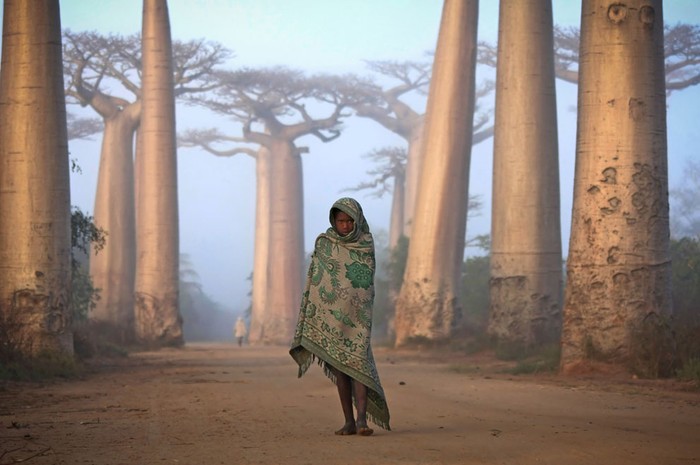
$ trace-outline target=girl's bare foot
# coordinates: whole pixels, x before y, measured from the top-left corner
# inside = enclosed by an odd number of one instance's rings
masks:
[[[357,433],[357,429],[355,423],[353,422],[347,422],[342,428],[336,431],[335,430],[335,435],[353,435]]]
[[[357,424],[357,434],[364,436],[368,436],[373,434],[373,429],[369,427],[368,427],[367,423],[359,422]]]

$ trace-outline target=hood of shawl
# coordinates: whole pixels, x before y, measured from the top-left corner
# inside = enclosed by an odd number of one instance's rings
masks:
[[[330,209],[329,215],[329,219],[331,226],[327,233],[336,239],[343,242],[354,242],[360,239],[366,233],[370,232],[369,226],[364,216],[362,208],[358,201],[349,197],[344,197],[337,200]],[[354,228],[352,232],[345,236],[340,236],[334,228],[334,210],[339,210],[347,214],[354,220]]]

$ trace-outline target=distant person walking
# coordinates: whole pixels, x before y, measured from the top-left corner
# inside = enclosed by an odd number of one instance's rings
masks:
[[[237,340],[239,348],[241,347],[244,339],[247,335],[247,329],[246,324],[243,317],[238,317],[234,327],[234,335]]]
[[[370,344],[374,294],[375,257],[373,239],[359,203],[352,198],[342,198],[335,202],[330,211],[331,228],[317,237],[311,260],[295,333],[290,353],[299,366],[298,377],[302,376],[314,360],[318,360],[326,375],[336,384],[345,420],[343,427],[335,432],[336,435],[370,435],[374,432],[367,424],[368,419],[388,431],[390,416],[384,392],[380,382]],[[357,410],[357,419],[354,415],[353,400]]]

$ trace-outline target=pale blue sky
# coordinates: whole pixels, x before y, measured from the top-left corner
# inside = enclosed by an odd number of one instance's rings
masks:
[[[221,43],[235,52],[231,67],[284,65],[310,71],[364,73],[363,60],[419,60],[436,45],[442,2],[433,0],[169,0],[173,39],[185,40],[202,38]],[[196,150],[182,150],[179,156],[180,180],[181,251],[189,255],[204,285],[204,290],[233,311],[240,312],[247,306],[249,283],[246,278],[252,270],[254,191],[254,166],[252,160],[244,158],[218,159]],[[311,152],[304,157],[306,249],[310,249],[316,234],[327,228],[327,210],[343,188],[359,184],[370,167],[361,155],[387,145],[402,145],[403,141],[370,121],[352,118],[346,121],[344,136],[328,145],[310,139],[301,141],[301,145],[309,145]],[[62,27],[76,31],[96,30],[102,33],[140,33],[142,0],[61,0]],[[669,159],[671,185],[681,177],[683,160],[697,156],[700,135],[695,128],[700,115],[700,88],[673,95],[669,101]],[[575,144],[575,114],[570,110],[576,103],[575,85],[558,83],[563,241],[568,244]],[[468,236],[489,233],[492,143],[487,141],[473,148],[470,193],[481,195],[485,203],[483,213],[468,223]],[[70,143],[71,155],[83,167],[83,175],[72,175],[73,204],[92,212],[100,140]],[[700,0],[665,0],[664,5],[666,23],[700,23]],[[353,195],[360,201],[375,232],[388,229],[389,199],[375,199],[359,193]],[[216,125],[230,132],[236,128],[219,118],[210,118],[206,113],[178,106],[178,130]],[[497,0],[482,0],[480,6],[479,39],[495,42],[497,35]],[[553,0],[555,24],[579,26],[580,2],[573,0]]]

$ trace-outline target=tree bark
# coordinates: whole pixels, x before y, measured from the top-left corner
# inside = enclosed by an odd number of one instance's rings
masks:
[[[182,321],[178,308],[179,274],[179,247],[175,113],[171,38],[167,4],[166,0],[143,0],[143,109],[141,125],[142,149],[139,154],[143,171],[139,179],[137,206],[138,212],[137,233],[137,262],[135,288],[135,326],[137,338],[144,343],[157,346],[178,345],[183,344]]]
[[[124,344],[133,338],[134,313],[134,292],[136,249],[135,226],[134,173],[134,134],[140,118],[141,101],[116,110],[112,114],[104,118],[105,125],[95,200],[94,219],[95,225],[107,231],[105,247],[97,253],[91,248],[90,257],[90,274],[94,287],[100,289],[100,298],[89,315],[91,320],[100,323],[105,331],[103,335]]]
[[[553,25],[551,0],[500,0],[493,172],[492,223],[489,335],[500,344],[529,347],[559,340],[561,325],[561,308],[563,275],[562,264],[556,98],[553,53]]]
[[[592,360],[634,366],[644,358],[650,363],[662,356],[662,350],[648,352],[665,337],[659,329],[671,312],[668,189],[662,0],[630,0],[623,4],[606,0],[584,0],[582,8],[578,125],[574,193],[563,321],[561,369],[565,372],[574,371],[579,364]]]
[[[62,45],[59,2],[55,0],[32,2],[20,0],[5,0],[3,18],[2,62],[0,74],[0,306],[1,350],[31,357],[45,351],[70,355],[73,351],[69,309],[71,274],[71,245],[69,164],[62,59]]]
[[[400,346],[418,338],[433,340],[444,340],[450,337],[460,315],[458,296],[466,230],[469,171],[474,105],[478,4],[477,0],[445,0],[428,100],[425,133],[425,149],[405,274],[396,307],[396,345]]]
[[[418,190],[418,185],[420,177],[423,152],[423,134],[424,130],[425,116],[416,117],[416,123],[411,126],[410,133],[408,140],[408,153],[405,178],[404,221],[403,234],[409,238],[411,235],[411,228],[413,221]]]
[[[259,344],[287,344],[291,341],[298,312],[303,286],[304,241],[303,222],[303,178],[300,154],[294,144],[283,139],[275,138],[268,148],[271,152],[269,168],[270,178],[270,201],[269,254],[266,267],[267,275],[266,313],[258,319]]]
[[[389,248],[392,249],[396,246],[401,236],[404,234],[403,229],[405,223],[404,219],[405,195],[405,173],[396,173],[394,176],[390,222],[389,233]]]
[[[268,148],[261,146],[258,151],[256,158],[256,198],[254,258],[251,304],[251,316],[249,336],[249,343],[253,345],[264,343],[265,339],[267,299],[269,294],[268,281],[268,270],[270,243],[271,183],[270,167],[271,163],[271,154]]]

